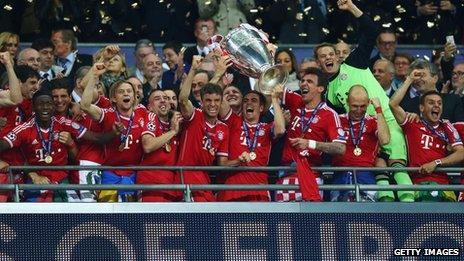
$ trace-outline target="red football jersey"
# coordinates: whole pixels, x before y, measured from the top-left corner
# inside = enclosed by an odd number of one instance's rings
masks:
[[[418,122],[405,122],[401,124],[405,135],[405,138],[408,148],[409,166],[414,167],[419,167],[422,165],[438,159],[446,157],[449,153],[446,148],[446,144],[450,144],[451,146],[462,145],[462,143],[458,133],[454,127],[447,121],[442,122],[437,126],[433,127],[436,133],[430,130],[422,121]],[[431,174],[425,175],[418,173],[411,173],[411,178],[415,184],[424,181],[433,181],[442,184],[449,184],[449,180],[446,173],[436,172]],[[449,138],[449,142],[447,143],[435,133]]]
[[[23,99],[23,101],[19,106],[4,107],[0,108],[0,117],[6,118],[6,124],[0,131],[0,136],[2,137],[6,135],[16,127],[30,119],[32,115],[32,104],[31,100],[27,99]],[[25,161],[26,161],[20,148],[12,148],[12,149],[4,151],[0,154],[0,158],[5,161],[12,165],[23,165]]]
[[[195,109],[191,117],[184,125],[180,145],[181,149],[178,161],[178,165],[184,166],[188,165],[207,166],[211,166],[217,155],[220,156],[228,157],[229,130],[226,124],[218,120],[214,126],[205,121],[202,111],[199,109]]]
[[[324,103],[317,112],[303,136],[304,139],[309,139],[321,142],[335,142],[346,143],[345,133],[341,127],[339,118],[336,112]],[[302,137],[301,122],[301,113],[304,109],[304,122],[308,122],[311,117],[314,110],[313,109],[309,110],[305,107],[300,95],[290,91],[284,92],[283,103],[290,111],[292,120],[290,125],[287,130],[288,132],[287,138],[285,142],[282,162],[284,165],[288,165],[293,161],[291,151],[292,147],[289,141],[289,138],[297,138]],[[304,150],[299,153],[307,156],[312,166],[316,166],[320,165],[322,161],[321,158],[322,152],[318,150]]]
[[[51,154],[53,161],[49,164],[45,163],[45,154],[43,146],[38,134],[34,117],[25,123],[18,126],[5,136],[2,138],[9,143],[11,147],[21,147],[27,160],[28,164],[41,166],[52,165],[62,166],[68,164],[68,150],[66,146],[58,141],[58,134],[63,131],[69,132],[72,135],[73,139],[77,139],[84,135],[86,128],[63,117],[58,119],[52,116],[53,126],[53,135],[54,135],[51,147]],[[39,171],[38,173],[49,178],[52,183],[57,183],[67,177],[67,171],[45,171]],[[43,140],[48,141],[50,135],[49,130],[40,128]]]
[[[200,109],[195,109],[191,118],[187,120],[184,125],[180,141],[180,150],[177,165],[182,166],[211,166],[217,156],[221,156],[228,157],[229,133],[227,125],[219,120],[213,125],[206,122],[203,113]],[[179,171],[175,181],[180,182],[183,178],[185,184],[210,184],[210,179],[208,173],[204,171],[183,171],[183,177]],[[194,201],[210,201],[214,200],[212,193],[208,191],[193,191]]]
[[[347,138],[346,151],[343,156],[337,155],[333,156],[332,161],[332,165],[337,166],[350,166],[371,167],[375,166],[375,159],[377,155],[379,146],[377,135],[377,119],[366,114],[364,121],[364,128],[358,146],[362,151],[361,155],[357,156],[354,153],[355,146],[353,143],[349,125],[348,114],[344,114],[340,116],[341,124]],[[359,138],[360,127],[361,123],[359,120],[355,122],[352,122],[353,124],[355,139]]]
[[[171,139],[169,145],[170,149],[169,153],[164,146],[157,150],[150,153],[144,155],[141,165],[148,165],[171,166],[175,166],[177,161],[178,141],[176,137]],[[148,115],[148,120],[142,135],[148,134],[154,137],[158,137],[162,135],[170,130],[170,123],[161,121],[159,117],[155,114],[150,112]]]
[[[230,133],[229,148],[229,159],[233,160],[239,157],[244,152],[251,152],[247,144],[246,134],[243,124],[245,122],[249,134],[249,143],[252,144],[255,137],[258,124],[250,124],[231,110],[224,120],[227,125],[228,125]],[[267,166],[268,164],[272,141],[273,123],[259,123],[259,127],[256,147],[254,151],[256,154],[256,159],[251,161],[248,163],[242,163],[241,166]],[[220,174],[225,176],[225,184],[268,184],[268,176],[267,172],[239,172],[229,173],[225,172]],[[257,197],[264,199],[269,199],[269,195],[268,191],[262,190],[258,190],[254,191],[220,191],[218,195],[218,200],[225,201],[243,198],[249,198],[250,196]]]
[[[147,110],[143,107],[137,106],[134,110],[133,115],[132,126],[127,138],[125,141],[124,146],[122,151],[119,150],[121,143],[120,137],[115,137],[110,142],[105,145],[105,158],[104,165],[113,166],[123,166],[138,165],[142,159],[143,151],[141,140],[141,136],[147,120]],[[113,107],[109,109],[102,109],[102,115],[100,121],[103,132],[111,131],[115,122],[119,121],[117,113]],[[121,115],[120,120],[125,127],[124,135],[128,127],[130,118]],[[115,173],[122,176],[129,176],[133,172],[130,170],[116,170]]]

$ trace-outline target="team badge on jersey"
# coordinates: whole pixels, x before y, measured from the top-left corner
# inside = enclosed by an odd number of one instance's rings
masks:
[[[346,73],[342,73],[341,75],[340,73],[340,79],[344,81],[348,79],[348,75]]]
[[[71,127],[77,130],[79,130],[81,126],[78,124],[74,122],[72,122],[71,125]]]
[[[149,123],[148,121],[147,128],[148,130],[153,131],[154,131],[156,127],[155,123],[154,123],[150,121]]]
[[[345,132],[342,128],[338,128],[337,133],[338,131],[338,135],[343,137],[344,135],[345,137]]]
[[[16,140],[16,136],[17,137],[15,133],[11,132],[7,135],[7,138],[12,141]]]
[[[265,131],[262,129],[260,129],[258,133],[258,136],[264,136],[265,135]]]
[[[222,141],[224,138],[224,133],[221,131],[219,131],[217,135],[218,139]]]

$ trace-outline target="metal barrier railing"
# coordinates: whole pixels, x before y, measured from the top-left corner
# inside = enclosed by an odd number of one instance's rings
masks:
[[[19,202],[21,190],[131,190],[180,190],[184,192],[184,198],[185,202],[191,202],[191,191],[200,190],[267,190],[271,191],[282,190],[299,190],[299,185],[239,185],[207,184],[203,185],[197,184],[134,184],[130,185],[112,184],[39,184],[11,184],[13,171],[61,170],[168,170],[179,171],[182,176],[184,171],[193,170],[198,170],[220,172],[254,171],[273,172],[282,170],[287,171],[296,171],[295,167],[284,166],[268,167],[244,167],[200,166],[80,166],[69,165],[67,166],[9,166],[10,184],[0,184],[0,190],[10,190],[14,191],[14,201]],[[360,191],[404,191],[408,190],[421,191],[434,191],[439,190],[460,191],[464,191],[464,185],[393,185],[385,186],[358,184],[356,179],[354,179],[355,184],[337,185],[322,185],[318,188],[323,191],[338,190],[346,191],[350,190],[354,190],[357,203],[361,201]],[[352,167],[313,167],[313,171],[327,172],[352,171],[355,178],[356,173],[362,171],[382,172],[389,171],[401,171],[412,172],[420,170],[416,167],[392,168]],[[460,175],[460,172],[464,172],[464,168],[452,167],[447,168],[437,168],[436,172],[445,172],[450,176]]]

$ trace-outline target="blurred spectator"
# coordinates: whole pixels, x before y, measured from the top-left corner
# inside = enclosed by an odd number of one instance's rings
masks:
[[[457,12],[456,6],[461,5],[459,0],[416,0],[417,10],[417,18],[414,24],[416,28],[414,38],[416,44],[445,44],[445,37],[449,35],[458,35],[457,28],[458,20],[456,16]]]
[[[194,23],[198,18],[198,15],[196,1],[190,0],[176,0],[164,1],[142,0],[141,1],[142,36],[156,42],[179,41],[177,42],[191,43],[195,41],[193,33]]]
[[[160,82],[162,75],[162,62],[160,57],[154,53],[150,53],[143,58],[143,73],[147,81],[143,85],[143,95],[144,97],[141,102],[144,106],[148,104],[148,97],[152,90],[157,89],[161,89]]]
[[[300,79],[303,77],[304,73],[305,70],[310,67],[317,68],[319,68],[319,66],[316,60],[317,59],[311,58],[304,58],[301,62],[299,66],[298,75],[298,79]]]
[[[373,68],[373,72],[374,76],[376,79],[380,84],[389,98],[393,95],[394,91],[396,91],[397,86],[395,86],[393,81],[394,75],[395,70],[393,65],[390,61],[383,59],[378,59],[374,64]]]
[[[403,53],[397,53],[393,61],[395,69],[395,76],[394,80],[395,86],[400,86],[403,81],[404,81],[408,74],[409,66],[413,61],[413,59],[409,54]]]
[[[371,69],[376,61],[379,59],[385,59],[390,61],[393,62],[396,52],[397,43],[397,39],[395,33],[389,30],[384,30],[382,31],[381,31],[377,38],[376,42],[376,46],[378,50],[378,51],[377,55],[372,58],[371,57],[370,63],[371,61]]]
[[[144,99],[143,89],[143,85],[141,81],[136,77],[134,76],[130,76],[126,81],[130,83],[134,86],[137,91],[137,99],[140,104],[143,99]]]
[[[227,102],[232,111],[238,115],[241,115],[242,111],[242,103],[243,95],[241,91],[236,87],[232,85],[225,88],[224,89],[223,96],[223,100]]]
[[[63,68],[63,72],[69,79],[73,79],[75,74],[79,67],[86,65],[89,66],[93,64],[93,59],[91,55],[85,54],[79,54],[77,48],[77,40],[72,30],[58,30],[53,32],[51,36],[51,40],[55,47],[54,52],[56,59],[55,64]]]
[[[164,94],[167,96],[168,103],[170,104],[171,110],[178,110],[178,94],[173,89],[169,88],[167,89],[163,89]]]
[[[134,50],[135,63],[136,61],[135,67],[130,68],[129,71],[129,75],[134,76],[136,76],[141,82],[145,82],[146,80],[143,74],[143,59],[149,54],[156,53],[154,49],[153,43],[150,40],[146,39],[141,39],[136,42]]]
[[[328,12],[327,5],[325,0],[310,1],[306,0],[300,1],[285,0],[281,1],[275,1],[269,8],[269,17],[273,26],[277,26],[280,30],[278,40],[281,43],[310,43],[312,44],[319,43],[325,40],[328,33],[329,33],[326,16]]]
[[[462,97],[464,97],[464,62],[463,64],[462,62],[455,65],[453,70],[452,73],[452,78],[451,82],[452,90],[450,93],[453,93],[458,95]]]
[[[339,41],[338,43],[334,45],[336,54],[339,58],[339,63],[341,63],[345,61],[345,60],[351,52],[351,46],[348,44],[342,41]]]
[[[54,65],[55,58],[54,53],[54,45],[49,39],[41,38],[36,40],[32,43],[31,48],[32,48],[38,51],[40,58],[39,73],[42,79],[51,80],[58,77],[62,77],[63,75],[60,70],[62,68]]]
[[[275,64],[281,64],[283,68],[287,71],[288,75],[287,83],[285,85],[286,88],[292,91],[296,91],[300,89],[299,86],[299,81],[297,78],[298,65],[294,54],[290,49],[280,49],[276,51],[275,58]]]
[[[210,72],[205,71],[200,69],[195,72],[192,82],[191,91],[190,97],[189,98],[195,108],[201,108],[202,104],[201,103],[201,96],[200,92],[204,85],[206,85],[211,79],[213,74]]]
[[[438,79],[438,73],[436,67],[429,62],[423,59],[418,59],[410,65],[409,72],[409,77],[415,81],[404,82],[400,88],[409,88],[409,92],[402,99],[401,106],[405,111],[419,114],[420,96],[431,91],[437,91],[436,86]],[[455,94],[442,94],[443,106],[442,119],[446,119],[453,123],[456,122],[460,122],[464,121],[464,108],[461,100],[459,96]],[[414,79],[412,75],[412,74],[414,74]]]
[[[204,57],[210,52],[209,47],[208,49],[207,42],[208,38],[216,34],[217,30],[215,22],[210,17],[205,19],[198,19],[195,24],[195,29],[194,33],[196,40],[196,45],[186,48],[184,55],[184,63],[190,65],[192,61],[193,55],[200,55]]]
[[[108,45],[97,52],[94,56],[94,60],[98,62],[103,62],[107,70],[101,75],[101,81],[107,91],[108,91],[112,84],[118,81],[125,80],[127,77],[127,72],[125,58],[118,45]]]
[[[37,71],[39,70],[39,68],[41,60],[39,54],[36,49],[30,48],[26,48],[19,52],[18,56],[17,65],[27,65]]]
[[[10,57],[14,59],[15,59],[18,53],[19,47],[19,35],[13,33],[7,32],[4,32],[0,33],[0,52],[4,52],[7,51],[10,53]]]
[[[197,0],[198,7],[198,11],[201,18],[212,18],[216,23],[218,33],[225,36],[231,29],[233,29],[242,23],[247,23],[247,17],[250,17],[251,11],[255,6],[254,0]]]
[[[163,52],[165,61],[169,68],[169,70],[163,72],[162,79],[162,85],[163,89],[167,87],[171,87],[176,90],[179,90],[180,85],[184,75],[189,70],[184,67],[183,53],[185,49],[180,42],[167,42],[163,47]]]

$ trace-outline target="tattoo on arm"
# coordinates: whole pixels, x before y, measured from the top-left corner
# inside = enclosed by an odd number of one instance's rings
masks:
[[[332,155],[343,155],[345,152],[346,148],[345,144],[340,143],[336,142],[317,142],[316,149],[317,149],[325,153]]]

